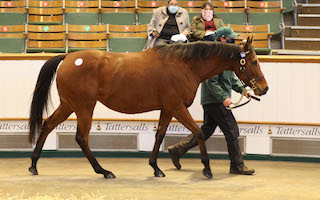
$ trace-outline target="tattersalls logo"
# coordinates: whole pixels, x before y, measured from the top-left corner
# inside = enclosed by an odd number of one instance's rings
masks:
[[[281,136],[306,136],[304,137],[313,136],[320,136],[320,128],[318,127],[287,127],[289,126],[284,127],[280,126],[276,126],[274,131],[272,132],[276,135]]]
[[[191,133],[186,127],[181,124],[177,122],[175,123],[170,123],[168,127],[166,132],[168,133],[168,132],[185,134],[186,133]],[[200,128],[202,124],[198,124],[197,122],[198,127]]]
[[[147,127],[146,123],[132,124],[114,123],[109,123],[109,122],[104,124],[105,127],[103,128],[102,126],[102,130],[109,131],[148,131],[148,125]]]
[[[28,124],[26,123],[13,123],[3,122],[5,123],[0,123],[0,130],[7,131],[28,131]]]
[[[239,127],[239,130],[240,134],[262,134],[263,132],[263,128],[260,126],[257,125],[253,127]]]
[[[239,133],[242,135],[263,135],[263,133],[266,133],[265,128],[259,125],[252,125],[242,124],[237,125],[239,126]],[[222,132],[219,128],[219,133],[223,133]]]
[[[59,124],[56,128],[55,126],[55,130],[60,131],[76,131],[77,129],[77,125],[75,124],[68,124],[63,123]]]

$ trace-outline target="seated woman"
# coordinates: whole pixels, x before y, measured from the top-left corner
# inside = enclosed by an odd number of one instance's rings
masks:
[[[150,22],[148,26],[148,35],[150,36],[144,49],[145,50],[152,47],[157,45],[168,44],[176,42],[186,42],[188,36],[190,32],[190,28],[189,15],[185,9],[178,6],[178,0],[169,0],[167,6],[160,7],[156,9]]]
[[[196,40],[210,41],[214,41],[216,38],[215,33],[214,31],[222,27],[224,27],[224,23],[222,19],[218,16],[214,14],[214,8],[212,4],[208,2],[205,2],[202,6],[202,14],[198,16],[193,17],[191,25],[191,30],[193,34],[193,38]]]

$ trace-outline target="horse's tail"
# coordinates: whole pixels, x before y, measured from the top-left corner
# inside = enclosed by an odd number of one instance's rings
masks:
[[[67,56],[65,55],[60,55],[52,58],[47,61],[43,66],[39,74],[38,78],[33,95],[33,97],[30,110],[29,123],[29,143],[34,142],[38,135],[41,130],[41,128],[43,117],[43,113],[45,109],[47,112],[47,107],[50,91],[50,87],[52,83],[53,79],[54,76],[57,70],[59,63]]]

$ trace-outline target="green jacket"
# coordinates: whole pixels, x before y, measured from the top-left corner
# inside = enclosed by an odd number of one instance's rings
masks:
[[[192,18],[191,28],[192,34],[193,32],[192,36],[197,39],[203,39],[205,35],[205,25],[204,21],[201,16],[202,15],[199,15]],[[213,18],[216,29],[220,29],[219,28],[224,26],[224,22],[223,21],[219,16],[215,15],[214,16]]]
[[[223,103],[227,98],[231,98],[231,93],[232,89],[241,94],[244,88],[240,81],[233,71],[225,71],[201,83],[201,104],[204,105],[214,103]]]

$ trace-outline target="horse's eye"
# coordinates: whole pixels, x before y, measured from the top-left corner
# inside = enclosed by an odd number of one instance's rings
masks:
[[[257,63],[257,60],[256,60],[251,63],[254,65],[258,64]]]

